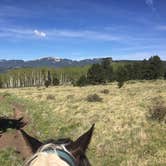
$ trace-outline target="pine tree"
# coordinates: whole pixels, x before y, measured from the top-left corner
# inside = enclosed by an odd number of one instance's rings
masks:
[[[87,75],[87,79],[90,84],[98,84],[105,83],[105,78],[104,71],[100,64],[93,64],[89,70],[88,71]]]
[[[152,79],[156,79],[162,76],[163,72],[163,67],[162,62],[159,56],[156,55],[156,56],[151,57],[149,60],[149,66],[151,71],[151,75]]]
[[[164,73],[164,78],[166,81],[166,70]]]
[[[105,81],[112,81],[113,79],[113,69],[111,65],[111,63],[112,59],[110,58],[104,58],[101,63],[101,66],[103,70],[104,78],[105,76]]]
[[[118,83],[118,87],[121,88],[124,84],[125,80],[126,82],[128,78],[127,77],[127,72],[124,66],[119,66],[116,72],[116,80]]]
[[[82,75],[76,82],[76,86],[86,86],[88,83],[88,81],[85,75]]]

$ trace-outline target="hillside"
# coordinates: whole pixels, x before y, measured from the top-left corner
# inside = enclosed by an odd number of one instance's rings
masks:
[[[3,72],[7,70],[10,70],[18,68],[22,68],[29,67],[27,68],[34,67],[54,67],[58,68],[76,66],[83,66],[92,64],[100,62],[101,60],[100,58],[92,59],[87,59],[78,61],[74,60],[67,59],[63,59],[48,57],[43,58],[34,60],[27,61],[21,60],[7,60],[1,59],[0,62],[0,72]]]
[[[111,85],[89,86],[80,88],[78,87],[64,86],[44,88],[45,87],[37,88],[1,89],[0,92],[1,96],[5,96],[4,102],[1,102],[0,113],[1,115],[11,115],[12,111],[11,107],[11,103],[16,103],[21,104],[25,111],[31,118],[30,124],[25,130],[30,133],[42,140],[50,138],[70,137],[74,139],[81,135],[84,132],[94,123],[96,124],[95,131],[88,152],[88,157],[93,165],[98,166],[129,166],[133,165],[138,166],[164,166],[166,163],[166,153],[165,149],[166,145],[166,124],[161,122],[149,120],[147,117],[148,115],[148,111],[155,99],[161,97],[165,103],[166,101],[166,81],[162,80],[155,81],[131,81],[126,83],[123,88],[119,89],[116,83],[109,84]],[[18,156],[13,154],[11,151],[0,151],[0,165],[10,165],[12,160],[16,163],[12,166],[16,166],[21,160],[17,161]],[[87,96],[94,93],[98,94],[103,100],[102,102],[89,102],[86,100]],[[107,94],[102,93],[105,88],[110,92]]]

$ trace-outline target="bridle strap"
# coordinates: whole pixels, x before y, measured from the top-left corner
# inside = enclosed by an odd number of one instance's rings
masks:
[[[76,166],[75,159],[73,155],[66,149],[65,145],[61,144],[63,145],[59,145],[55,148],[49,148],[44,150],[43,152],[51,153],[52,155],[52,153],[57,155],[64,161],[71,166]]]

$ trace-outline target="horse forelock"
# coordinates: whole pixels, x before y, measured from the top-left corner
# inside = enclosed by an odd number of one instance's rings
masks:
[[[29,159],[26,162],[24,166],[55,166],[56,163],[56,166],[69,166],[66,162],[61,159],[56,153],[51,153],[53,154],[45,152],[48,148],[55,149],[56,149],[57,146],[60,146],[58,145],[56,145],[52,143],[47,143],[49,144],[46,144],[40,147],[36,153]]]
[[[45,150],[49,148],[55,149],[59,146],[66,144],[71,144],[69,143],[73,142],[73,141],[67,138],[63,139],[55,140],[49,140],[45,142],[49,142],[49,143],[42,145],[32,157],[28,160],[27,161],[24,166],[55,166],[56,163],[56,166],[69,166],[66,162],[61,159],[58,155],[54,154],[46,153]],[[77,166],[91,166],[88,159],[87,158],[85,154],[82,154],[80,157],[78,163],[76,160]],[[55,143],[56,141],[56,145]]]

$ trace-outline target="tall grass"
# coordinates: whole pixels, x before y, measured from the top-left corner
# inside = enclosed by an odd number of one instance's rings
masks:
[[[92,164],[96,166],[105,166],[109,165],[114,166],[129,166],[133,165],[138,166],[151,166],[166,165],[166,152],[165,150],[166,144],[165,140],[166,136],[166,124],[147,120],[146,116],[149,110],[149,105],[151,105],[153,98],[161,95],[163,99],[166,103],[166,81],[159,80],[157,81],[147,81],[131,83],[129,82],[120,90],[115,83],[107,85],[80,87],[63,86],[55,87],[50,87],[46,89],[41,89],[40,91],[35,88],[9,89],[0,90],[1,94],[5,92],[12,95],[7,98],[10,102],[14,101],[25,105],[26,113],[30,116],[31,120],[30,125],[25,129],[29,132],[35,129],[35,132],[31,132],[33,135],[42,140],[50,138],[69,137],[75,139],[87,130],[88,130],[92,123],[96,123],[95,131],[88,152],[88,156]],[[85,99],[88,95],[97,93],[104,100],[101,102],[87,102]],[[9,113],[11,111],[8,104],[2,109],[0,108],[1,113],[3,113],[4,109]],[[56,100],[48,100],[46,96],[51,95],[55,96]],[[106,94],[100,92],[104,89],[108,89],[111,93]]]

